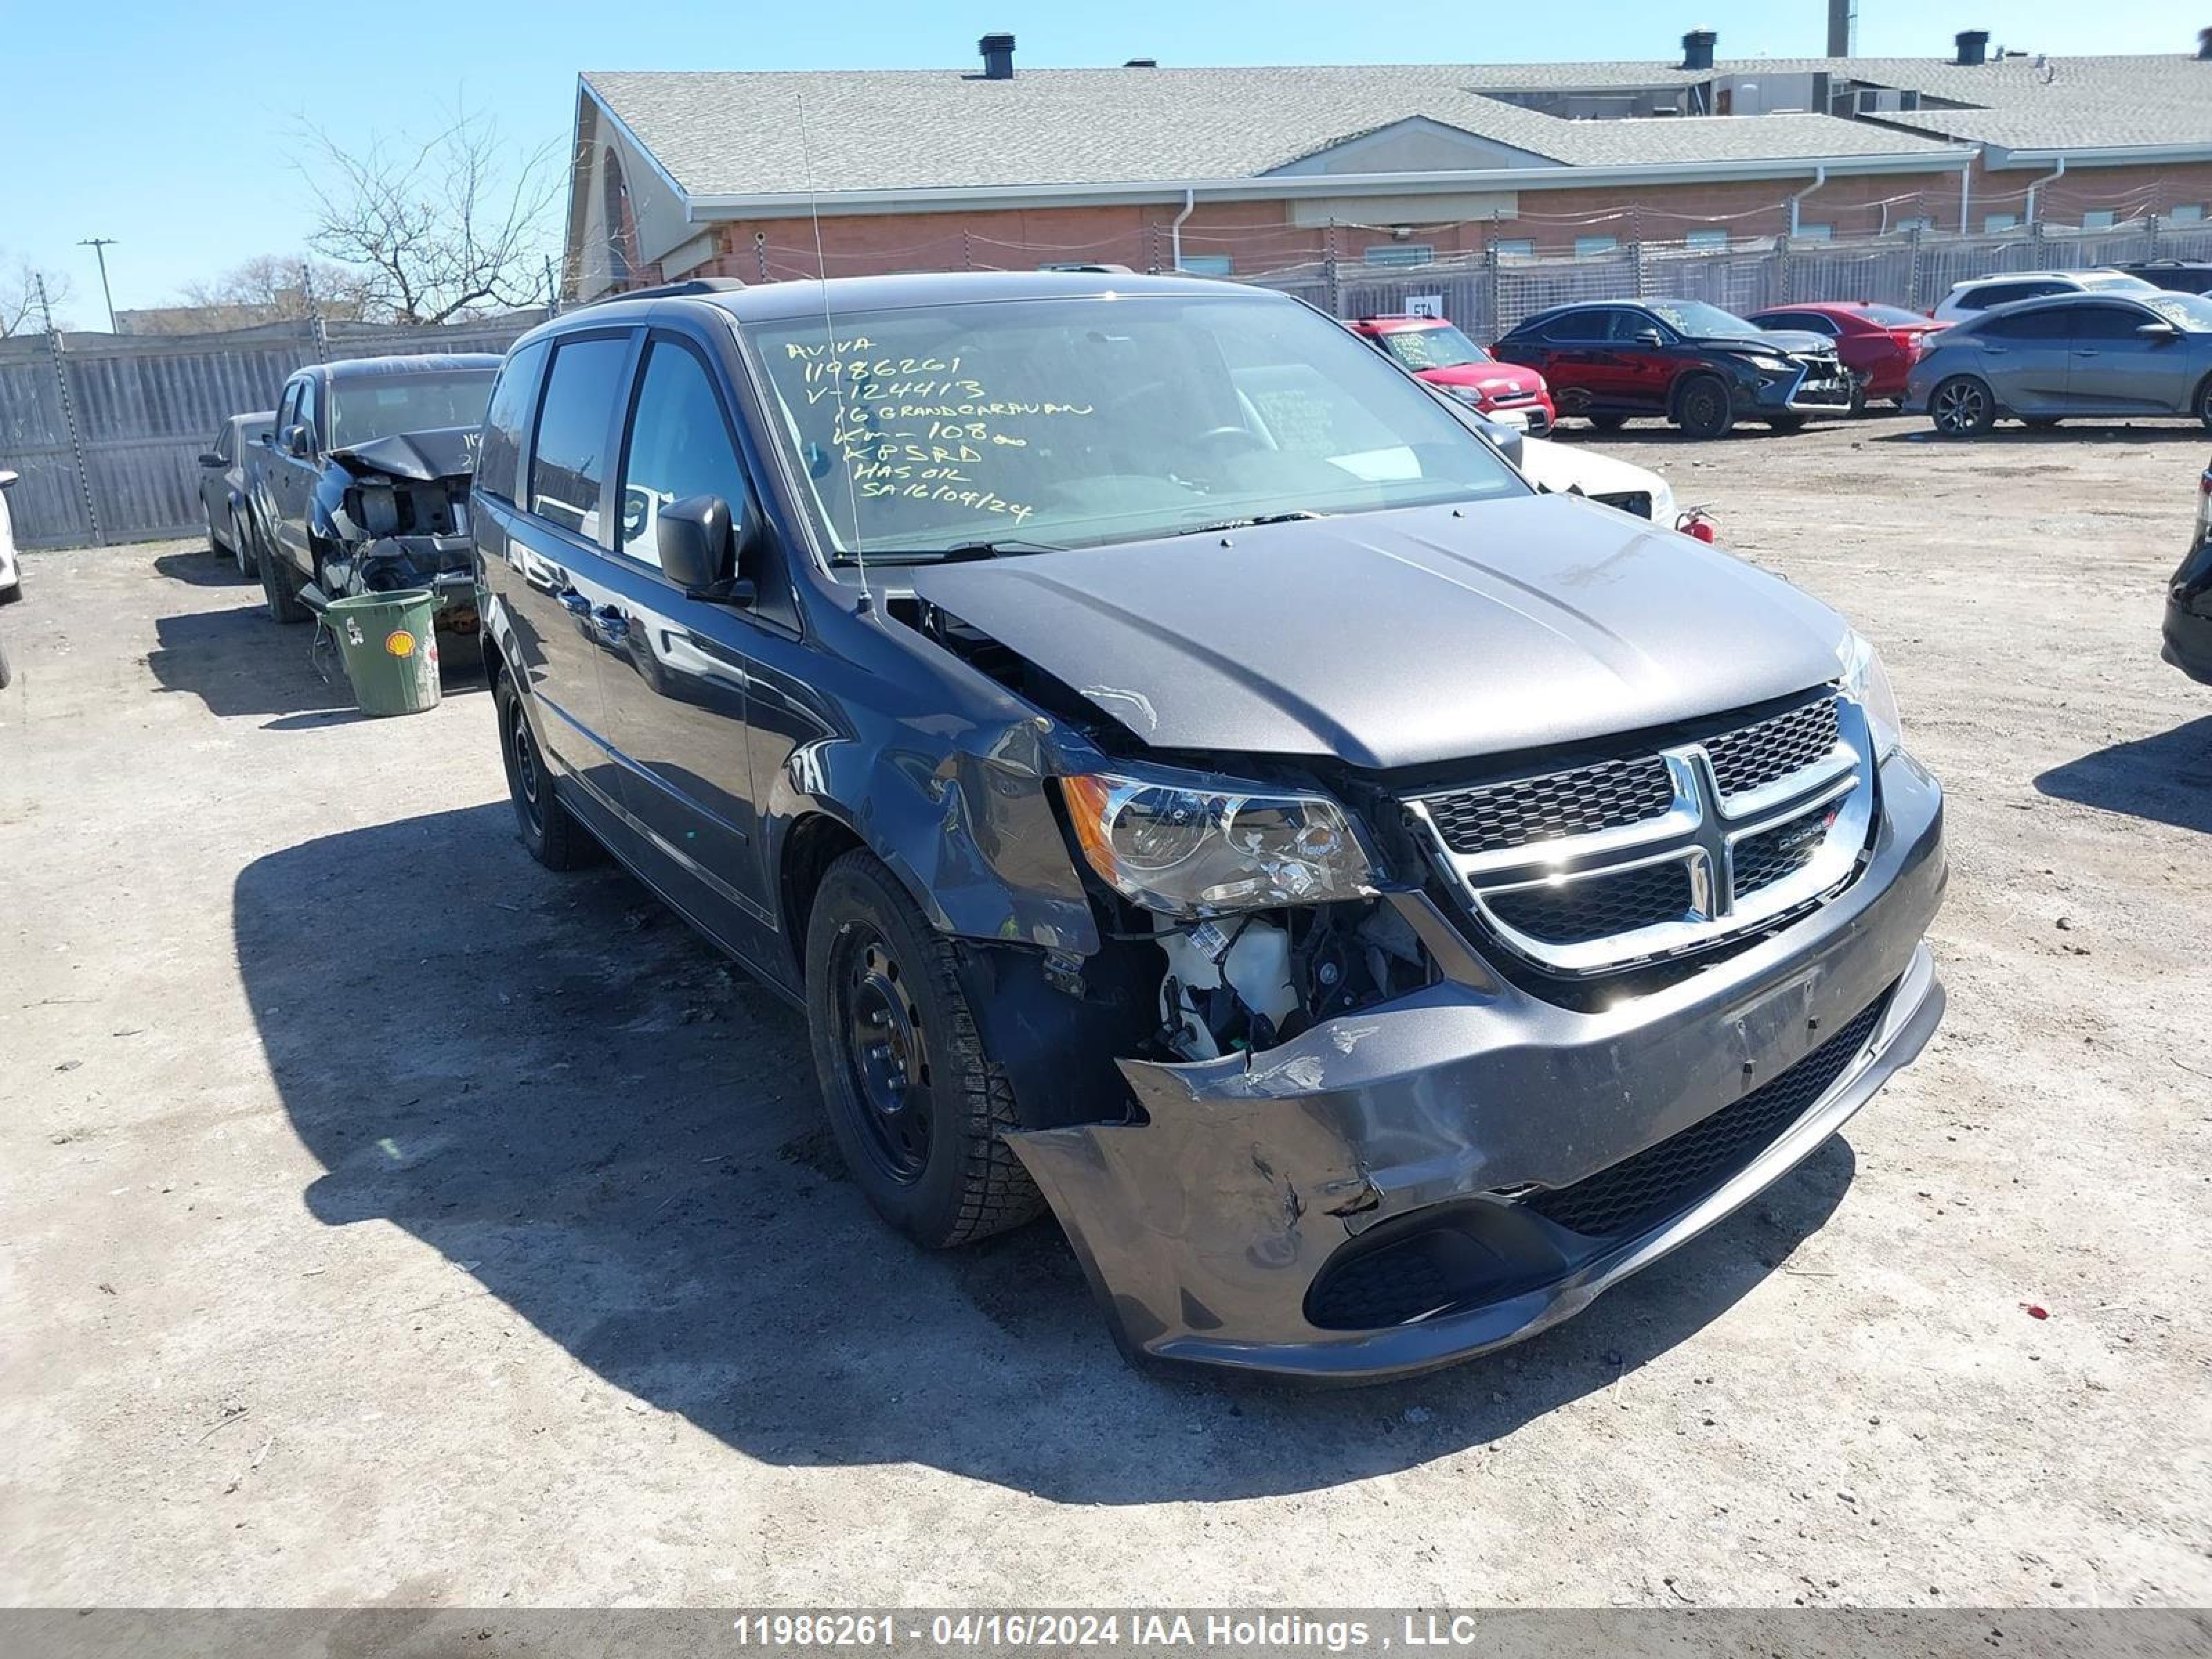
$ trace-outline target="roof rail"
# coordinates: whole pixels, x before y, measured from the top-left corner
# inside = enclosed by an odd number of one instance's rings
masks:
[[[662,284],[602,295],[581,303],[586,307],[621,301],[700,296],[743,289],[748,285],[740,279],[726,277],[707,277],[688,279]]]

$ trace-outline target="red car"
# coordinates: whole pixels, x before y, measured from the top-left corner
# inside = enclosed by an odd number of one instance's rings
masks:
[[[1871,400],[1900,400],[1905,397],[1907,374],[1920,353],[1922,338],[1946,326],[1931,317],[1901,307],[1868,302],[1816,302],[1774,307],[1748,319],[1759,327],[1819,333],[1833,338],[1838,356],[1854,380],[1853,410]]]
[[[1549,432],[1557,417],[1543,375],[1533,369],[1498,362],[1450,323],[1437,318],[1396,315],[1362,318],[1346,325],[1413,374],[1494,420],[1522,424],[1528,435],[1540,437]]]

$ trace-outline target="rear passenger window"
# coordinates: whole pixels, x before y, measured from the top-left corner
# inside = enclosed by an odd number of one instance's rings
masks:
[[[2069,319],[2067,307],[2047,307],[2011,316],[1991,319],[1982,325],[1978,331],[1980,337],[2008,340],[2055,339],[2065,337],[2069,331]]]
[[[618,548],[631,557],[658,566],[657,520],[660,510],[689,496],[708,493],[720,497],[737,518],[747,500],[747,477],[732,443],[719,398],[707,368],[690,350],[673,341],[660,338],[651,345],[628,439],[623,480]]]
[[[607,469],[607,442],[630,342],[625,336],[571,339],[558,343],[538,418],[531,462],[529,511],[590,540],[599,538],[599,502]]]
[[[512,503],[514,500],[517,472],[526,426],[550,346],[542,340],[511,355],[503,366],[487,410],[473,487]]]

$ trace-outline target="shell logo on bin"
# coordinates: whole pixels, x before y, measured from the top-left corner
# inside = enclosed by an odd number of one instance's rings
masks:
[[[416,641],[410,630],[398,629],[387,635],[383,645],[387,653],[396,658],[407,659],[415,653]]]

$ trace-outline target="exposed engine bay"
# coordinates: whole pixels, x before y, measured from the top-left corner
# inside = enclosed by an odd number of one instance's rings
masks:
[[[465,634],[477,627],[467,505],[479,434],[472,428],[453,428],[387,436],[332,453],[318,492],[327,507],[325,521],[337,544],[319,562],[317,586],[325,598],[427,588],[438,599],[438,627]]]

